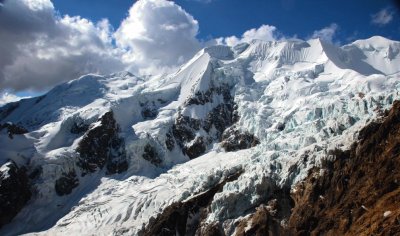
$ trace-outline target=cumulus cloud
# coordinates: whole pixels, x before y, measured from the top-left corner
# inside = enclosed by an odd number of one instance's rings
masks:
[[[14,90],[35,89],[41,89],[48,88],[58,83],[72,79],[89,72],[108,73],[117,70],[121,70],[124,66],[120,59],[120,50],[111,47],[111,40],[109,36],[110,26],[106,19],[96,24],[84,18],[57,15],[53,5],[50,0],[6,0],[0,7],[0,33],[2,41],[0,45],[0,88],[6,88]]]
[[[160,0],[142,0],[136,2],[129,11],[129,16],[124,20],[114,36],[118,47],[125,49],[127,53],[123,59],[128,62],[134,67],[151,73],[156,67],[159,70],[163,68],[172,68],[178,64],[182,63],[191,57],[201,48],[201,44],[196,38],[199,28],[198,23],[191,15],[184,11],[181,7],[170,1]]]
[[[227,46],[233,46],[237,44],[245,42],[249,42],[255,39],[270,41],[278,40],[278,35],[276,27],[271,25],[263,25],[258,28],[254,28],[246,31],[243,34],[240,38],[233,36],[222,38],[216,39],[217,43],[229,45]]]
[[[383,26],[388,24],[393,20],[394,12],[388,8],[385,8],[374,14],[371,16],[371,22],[376,25]]]
[[[0,107],[8,103],[17,101],[23,98],[24,97],[20,97],[8,92],[3,92],[1,93],[0,94]]]
[[[134,73],[150,73],[154,74],[171,70],[191,57],[201,48],[201,44],[196,38],[199,28],[198,23],[194,18],[173,2],[164,0],[140,0],[135,2],[129,11],[128,17],[123,21],[118,29],[114,30],[106,19],[96,23],[78,16],[60,16],[50,0],[5,0],[0,3],[0,34],[1,38],[0,51],[0,90],[8,89],[16,91],[25,90],[41,90],[49,88],[59,83],[73,79],[88,73],[97,73],[106,74],[123,70],[128,70]]]
[[[329,42],[333,42],[335,35],[339,27],[336,23],[332,23],[332,24],[322,29],[314,31],[311,37],[312,38],[319,38],[325,41]]]

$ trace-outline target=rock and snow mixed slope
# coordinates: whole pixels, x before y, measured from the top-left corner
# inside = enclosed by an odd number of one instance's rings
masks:
[[[320,40],[271,42],[255,41],[233,47],[215,46],[203,49],[174,74],[149,78],[140,78],[128,73],[119,73],[107,76],[88,75],[56,87],[43,96],[8,104],[0,109],[0,172],[0,185],[10,180],[8,165],[25,170],[22,179],[29,178],[30,197],[20,200],[7,222],[18,212],[11,222],[0,229],[1,234],[9,235],[34,232],[45,234],[90,234],[94,232],[106,235],[150,234],[146,227],[154,224],[155,219],[177,204],[192,209],[180,223],[186,226],[179,232],[200,233],[209,226],[217,227],[227,234],[234,234],[237,220],[250,213],[251,209],[270,198],[276,186],[290,187],[305,177],[310,168],[319,164],[322,157],[326,157],[329,150],[348,147],[356,137],[358,130],[400,98],[400,43],[380,37],[374,37],[339,47]],[[208,204],[191,203],[196,199],[202,199]],[[12,189],[6,193],[12,195]]]

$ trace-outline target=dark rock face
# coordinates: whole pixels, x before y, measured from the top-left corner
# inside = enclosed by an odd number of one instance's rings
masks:
[[[248,132],[241,132],[234,127],[233,127],[226,129],[222,136],[222,141],[221,146],[228,152],[240,150],[250,148],[255,146],[259,144],[260,143],[258,139],[252,134]]]
[[[346,151],[334,150],[330,153],[337,158],[334,162],[325,161],[323,165],[324,173],[319,175],[320,170],[316,167],[305,180],[296,187],[297,191],[292,196],[296,203],[289,221],[289,229],[297,235],[397,235],[400,231],[400,211],[399,207],[400,197],[400,171],[398,167],[400,163],[400,103],[398,100],[383,121],[376,121],[371,123],[359,132],[360,140],[352,145],[351,149]],[[384,212],[389,212],[388,215],[384,216]]]
[[[29,131],[23,127],[22,126],[11,123],[6,123],[2,125],[0,123],[0,131],[4,129],[7,129],[7,132],[10,139],[13,139],[13,136],[16,135],[20,135],[28,133]]]
[[[281,222],[286,219],[290,216],[290,210],[293,206],[293,202],[290,196],[290,189],[286,187],[282,188],[275,186],[275,190],[270,198],[264,203],[255,208],[250,215],[239,222],[236,227],[235,235],[239,236],[260,235],[296,235],[292,234],[283,227]]]
[[[192,145],[186,145],[186,146],[182,148],[183,153],[190,157],[190,158],[194,158],[199,156],[205,153],[207,145],[204,140],[204,138],[200,136],[201,137],[196,137],[191,144]]]
[[[209,225],[201,227],[199,226],[206,223],[203,222],[207,215],[208,209],[215,194],[221,191],[224,185],[228,182],[236,180],[243,172],[241,170],[236,173],[226,178],[225,180],[203,193],[199,194],[195,197],[183,203],[179,202],[173,204],[167,208],[155,218],[150,219],[150,223],[137,234],[143,236],[164,235],[164,236],[187,235],[205,235],[214,236],[223,235],[222,228],[218,225]]]
[[[286,125],[284,124],[286,123],[279,123],[277,126],[277,130],[282,131],[284,130]]]
[[[226,128],[230,126],[234,123],[233,114],[233,105],[229,103],[225,104],[219,105],[215,108],[208,114],[206,119],[204,123],[203,127],[208,133],[213,126],[214,126],[218,132],[217,135],[219,139]]]
[[[79,181],[75,172],[76,171],[72,171],[68,173],[63,173],[61,178],[60,176],[60,178],[56,180],[55,184],[55,188],[56,192],[59,196],[67,195],[71,193],[73,189],[79,185]]]
[[[18,167],[14,162],[10,161],[1,166],[2,171],[0,173],[0,227],[5,224],[9,223],[25,205],[31,197],[31,192],[29,180],[24,167]]]
[[[239,117],[237,113],[235,104],[228,85],[223,85],[219,87],[210,86],[210,89],[204,92],[197,92],[194,97],[189,98],[185,103],[185,106],[196,105],[204,105],[207,103],[212,103],[216,96],[223,96],[223,102],[211,110],[206,116],[204,120],[195,119],[190,117],[179,114],[172,128],[172,131],[167,134],[166,147],[171,151],[174,147],[176,142],[182,150],[183,153],[192,159],[197,157],[205,153],[207,149],[207,146],[216,141],[221,141],[224,130],[236,123]],[[258,142],[254,136],[251,142],[252,137],[248,132],[244,134],[238,134],[236,138],[239,138],[236,149],[233,146],[233,142],[229,148],[235,150],[252,147],[250,146],[258,144]],[[245,142],[250,142],[249,145]]]
[[[80,121],[75,121],[70,129],[70,132],[73,134],[82,134],[86,132],[89,128],[89,125],[84,123],[85,122],[78,120]]]
[[[192,159],[197,157],[204,153],[206,149],[206,145],[208,145],[204,143],[203,137],[196,136],[196,133],[201,130],[202,121],[185,116],[180,115],[176,120],[172,128],[172,133],[179,146],[181,147],[183,153]],[[167,141],[172,144],[173,141],[167,137]]]
[[[188,154],[187,150],[191,149],[192,147],[191,141],[195,139],[196,137],[196,133],[201,130],[200,129],[201,124],[201,120],[193,119],[189,117],[180,115],[179,116],[175,121],[175,123],[172,128],[172,133],[177,143],[180,147],[181,148],[183,153],[187,155],[192,159],[198,157],[197,153],[195,152],[189,152]],[[172,140],[167,138],[168,143],[172,143]],[[205,146],[200,149],[206,149],[206,147]],[[166,144],[167,146],[168,148],[168,144]]]
[[[144,151],[142,157],[146,160],[153,164],[153,165],[158,166],[162,163],[162,160],[159,155],[157,151],[154,147],[149,144],[148,144],[144,147]]]
[[[128,165],[125,148],[125,143],[123,139],[119,137],[119,127],[114,118],[113,117],[113,112],[111,111],[104,114],[99,120],[100,124],[88,130],[78,145],[77,151],[79,154],[77,165],[82,169],[84,174],[94,172],[98,169],[101,169],[106,166],[108,174],[120,173],[127,170]]]
[[[38,166],[36,167],[32,169],[32,168],[30,169],[29,178],[32,180],[36,179],[41,175],[43,170],[41,166]]]
[[[172,132],[174,136],[177,140],[179,145],[183,147],[185,143],[189,142],[195,138],[196,131],[199,131],[201,126],[201,120],[194,119],[186,116],[181,115],[180,114],[176,120],[175,119],[175,124],[173,125]]]
[[[155,102],[153,101],[154,102],[149,103],[151,102],[140,103],[141,107],[142,107],[142,111],[141,112],[142,116],[145,120],[152,119],[156,118],[156,117],[158,114],[158,110]]]
[[[193,105],[204,105],[207,103],[212,103],[213,101],[213,97],[214,89],[211,88],[205,92],[197,92],[194,97],[189,98],[186,102],[187,107],[188,106]]]
[[[173,131],[169,131],[166,135],[166,139],[165,143],[168,150],[172,151],[175,146],[174,136],[172,132]]]

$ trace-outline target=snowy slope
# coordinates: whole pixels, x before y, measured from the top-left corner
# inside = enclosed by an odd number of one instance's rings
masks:
[[[357,131],[400,97],[400,43],[379,36],[338,47],[318,39],[275,42],[254,41],[233,47],[213,46],[202,50],[173,74],[143,79],[125,72],[106,76],[88,75],[56,87],[42,97],[23,100],[0,108],[0,124],[11,122],[27,129],[28,133],[10,139],[4,128],[0,135],[0,165],[10,159],[27,168],[29,174],[38,173],[31,178],[33,196],[12,222],[0,229],[0,234],[10,235],[42,231],[46,235],[83,234],[137,234],[151,219],[175,202],[186,201],[196,195],[206,191],[238,171],[243,172],[238,179],[225,184],[222,191],[214,195],[206,223],[221,222],[227,234],[234,232],[234,220],[245,215],[246,210],[268,198],[270,185],[291,186],[303,178],[311,167],[318,164],[333,148],[346,148],[357,136]],[[93,153],[83,148],[85,143],[96,143],[89,137],[96,137],[99,129],[109,133],[111,147],[105,150],[107,164],[90,160],[89,171],[81,161]],[[71,178],[79,183],[61,196],[55,189],[56,182],[71,173],[76,176]],[[110,172],[109,163],[114,163],[116,157],[118,163],[127,163]],[[253,141],[243,146],[228,140],[242,139]],[[227,153],[226,143],[235,149]],[[111,114],[111,121],[104,118]]]

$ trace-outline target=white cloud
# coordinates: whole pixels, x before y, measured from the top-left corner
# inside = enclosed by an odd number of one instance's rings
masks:
[[[229,46],[233,46],[239,43],[248,42],[249,42],[255,39],[270,41],[278,40],[278,38],[275,26],[267,25],[263,25],[256,29],[257,28],[255,28],[248,30],[239,38],[235,36],[226,37],[224,38],[220,38],[216,39],[216,42],[221,44],[225,44]]]
[[[336,23],[332,23],[332,24],[322,29],[314,31],[311,37],[312,38],[319,38],[325,41],[329,42],[333,42],[335,35],[339,27]]]
[[[384,8],[375,14],[374,13],[371,17],[371,22],[374,24],[378,25],[383,26],[389,23],[393,20],[394,12],[388,8]]]
[[[8,103],[17,101],[25,97],[20,97],[8,92],[2,92],[4,93],[0,93],[0,107]]]
[[[184,11],[181,7],[170,1],[162,0],[140,0],[135,3],[129,11],[129,15],[122,23],[120,27],[114,34],[118,47],[125,49],[127,53],[124,58],[125,62],[130,62],[134,70],[139,68],[142,73],[150,73],[174,67],[182,63],[191,57],[201,48],[201,44],[196,38],[199,28],[198,23],[191,15]]]
[[[125,68],[120,59],[120,50],[113,48],[111,44],[109,23],[105,20],[96,24],[84,18],[67,16],[61,17],[56,14],[54,7],[50,0],[6,0],[0,7],[0,33],[1,37],[0,52],[0,88],[16,90],[33,89],[45,89],[61,82],[76,78],[80,75],[91,72],[108,73]]]
[[[194,55],[202,46],[196,38],[199,28],[198,23],[194,18],[173,2],[164,0],[140,0],[135,2],[129,11],[129,15],[122,23],[119,29],[114,32],[107,19],[96,23],[87,19],[76,16],[59,16],[50,0],[4,0],[0,6],[0,34],[1,38],[0,51],[0,90],[9,89],[14,91],[29,90],[43,90],[51,87],[59,83],[73,79],[87,73],[110,73],[122,70],[129,70],[134,73],[158,73],[173,69]]]

